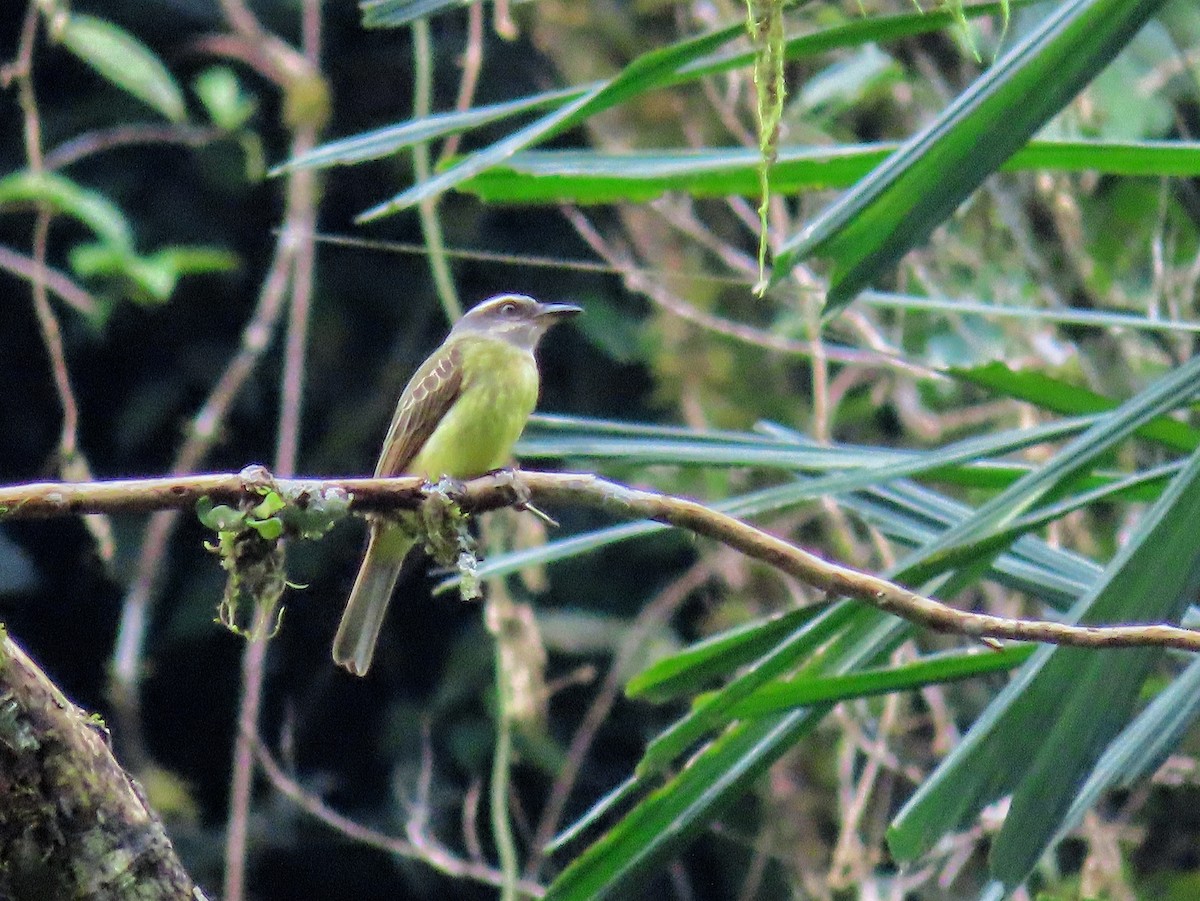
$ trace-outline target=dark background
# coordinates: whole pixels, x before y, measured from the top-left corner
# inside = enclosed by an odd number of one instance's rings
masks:
[[[361,525],[342,525],[323,541],[289,547],[289,576],[306,587],[288,592],[284,626],[271,646],[261,734],[274,745],[285,726],[297,776],[336,807],[383,830],[401,833],[426,723],[436,762],[434,832],[457,847],[460,795],[490,767],[492,658],[478,608],[448,596],[432,599],[421,566],[406,571],[369,679],[354,679],[331,665],[328,647],[361,550]],[[102,285],[89,285],[106,303],[104,321],[90,322],[55,301],[80,412],[80,446],[97,477],[151,476],[167,472],[187,424],[236,348],[270,258],[281,213],[281,181],[248,179],[237,142],[220,139],[198,149],[162,145],[122,148],[85,158],[63,173],[116,202],[132,223],[139,250],[170,244],[204,244],[233,251],[239,263],[234,273],[185,277],[166,305],[139,304]],[[189,515],[172,542],[148,639],[143,701],[145,740],[155,765],[181,780],[183,795],[154,795],[186,864],[214,898],[219,880],[242,640],[213,622],[224,576],[202,543],[211,536]],[[371,472],[392,407],[411,371],[448,329],[422,257],[321,244],[318,249],[299,468],[304,475]],[[108,717],[105,678],[121,607],[146,520],[117,518],[118,558],[106,565],[78,521],[20,522],[0,526],[0,620],[75,702]],[[354,846],[262,790],[252,823],[250,892],[258,898],[491,897],[490,891]],[[60,412],[26,283],[0,272],[0,483],[55,477]],[[402,119],[409,113],[411,56],[407,30],[363,32],[353,3],[324,3],[324,63],[335,97],[326,137],[346,135]],[[613,359],[584,327],[562,327],[544,346],[542,410],[637,419],[658,419],[650,371],[636,359]],[[89,130],[153,120],[153,114],[43,37],[34,58],[45,151]],[[628,616],[692,554],[683,543],[659,541],[620,565],[606,554],[556,570],[539,606],[597,606],[609,614]],[[590,255],[554,211],[492,208],[452,196],[441,205],[448,246],[573,259]],[[194,48],[197,39],[223,30],[214,3],[198,2],[76,2],[72,8],[118,21],[160,54],[182,86],[217,59]],[[453,271],[465,305],[505,290],[598,307],[633,324],[643,311],[614,278],[555,269],[456,261]],[[359,229],[352,217],[407,185],[412,174],[404,158],[331,172],[319,208],[319,231],[420,242],[416,216],[408,213]],[[232,471],[274,457],[280,365],[279,335],[232,410],[205,470]],[[578,790],[572,813],[627,774],[651,725],[644,714],[619,705]],[[488,37],[488,66],[477,104],[539,90],[556,77],[524,38],[510,44]],[[247,67],[231,63],[260,107],[249,127],[260,136],[268,165],[287,157],[277,91]],[[454,102],[464,17],[446,15],[433,23],[438,60],[436,109]],[[0,96],[0,176],[25,166],[20,108],[13,89]],[[549,738],[561,747],[570,737],[591,690],[568,689],[552,701]],[[0,209],[0,243],[29,254],[33,216],[29,210]],[[51,228],[50,263],[65,270],[68,248],[87,235],[81,227],[60,217]],[[523,763],[514,775],[530,810],[538,810],[548,774]],[[294,40],[294,4],[257,3],[265,25]],[[12,59],[21,17],[14,8],[0,18],[0,57]],[[549,677],[577,668],[586,657],[555,654]],[[593,520],[566,512],[564,528]]]

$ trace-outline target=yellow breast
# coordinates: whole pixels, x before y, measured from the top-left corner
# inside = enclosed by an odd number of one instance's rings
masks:
[[[415,458],[408,472],[434,480],[444,475],[464,480],[510,463],[512,450],[536,404],[539,387],[538,371],[532,354],[503,341],[472,336],[463,338],[460,347],[463,378],[461,393]]]

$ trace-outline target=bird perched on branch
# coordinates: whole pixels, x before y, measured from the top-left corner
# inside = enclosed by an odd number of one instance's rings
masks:
[[[376,476],[418,475],[434,481],[444,476],[465,480],[508,464],[513,447],[536,404],[540,379],[533,351],[546,331],[558,321],[583,311],[578,306],[562,303],[543,303],[519,294],[501,294],[474,307],[455,324],[446,339],[415,372],[398,402],[375,472]],[[375,518],[371,523],[368,547],[334,639],[333,659],[355,675],[367,674],[388,603],[406,556],[419,541],[419,530],[412,514],[394,519]]]

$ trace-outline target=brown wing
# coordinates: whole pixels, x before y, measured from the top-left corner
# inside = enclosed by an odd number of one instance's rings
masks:
[[[403,474],[460,393],[462,385],[462,369],[459,350],[454,343],[443,346],[433,353],[412,376],[399,401],[391,423],[375,473],[377,477],[393,476]]]

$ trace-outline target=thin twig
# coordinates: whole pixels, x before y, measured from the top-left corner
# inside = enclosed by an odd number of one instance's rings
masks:
[[[530,501],[602,509],[619,518],[653,520],[713,539],[818,589],[861,601],[935,631],[968,636],[1094,648],[1164,647],[1193,652],[1200,651],[1200,632],[1167,624],[1087,625],[1003,617],[961,610],[866,573],[826,561],[786,541],[696,501],[629,487],[588,473],[546,473],[521,470],[493,473],[465,482],[455,500],[469,514]],[[365,513],[419,508],[434,490],[418,477],[383,479],[274,479],[259,466],[252,477],[236,474],[82,483],[40,483],[0,487],[0,520],[40,518],[86,513],[146,512],[161,508],[189,508],[205,495],[216,502],[235,504],[258,497],[265,478],[287,499],[307,502],[334,492],[351,498],[351,509]]]
[[[289,175],[286,219],[296,251],[293,257],[288,325],[285,342],[275,470],[283,476],[294,475],[299,449],[305,362],[313,286],[317,184],[316,173],[311,170],[298,170]],[[257,735],[265,678],[266,655],[276,613],[274,604],[260,603],[243,653],[241,669],[241,695],[238,712],[239,729],[234,741],[225,858],[225,901],[240,901],[244,898],[248,835],[255,770],[252,737]],[[305,59],[312,72],[319,72],[320,22],[320,0],[304,0],[302,18]],[[319,126],[309,121],[295,124],[290,150],[292,158],[307,153],[317,144]],[[296,89],[293,83],[283,82],[284,92]]]
[[[245,893],[246,853],[249,827],[249,818],[254,772],[253,737],[257,732],[263,685],[262,673],[268,639],[275,621],[276,605],[260,603],[256,608],[243,654],[241,668],[241,693],[238,710],[238,731],[235,737],[232,758],[228,820],[226,829],[223,898],[227,901],[241,901]]]
[[[512,719],[508,675],[505,670],[503,641],[497,635],[494,650],[497,715],[496,732],[496,745],[493,751],[489,805],[493,837],[503,876],[501,888],[501,901],[516,901],[520,867],[508,806],[512,756]]]
[[[713,254],[731,270],[742,276],[737,281],[740,286],[750,287],[757,279],[757,260],[734,245],[717,236],[697,215],[693,198],[686,196],[681,197],[668,195],[651,202],[648,206],[661,216],[669,225]]]
[[[315,172],[300,170],[292,174],[288,219],[292,224],[296,253],[293,260],[289,321],[286,339],[276,469],[284,474],[294,472],[298,453],[305,351],[312,289],[313,261],[313,235],[315,220]],[[228,901],[240,901],[244,897],[248,830],[251,808],[254,771],[254,751],[247,736],[256,733],[265,679],[265,662],[275,611],[264,605],[259,608],[243,653],[241,669],[242,692],[238,711],[239,731],[234,743],[225,860],[224,898]],[[307,127],[300,130],[292,144],[293,155],[309,151],[316,144],[315,131]]]
[[[642,609],[626,631],[612,661],[605,678],[573,736],[562,765],[551,787],[537,826],[532,849],[526,868],[526,877],[537,877],[545,857],[544,850],[558,830],[562,816],[597,733],[607,718],[622,688],[632,662],[642,651],[648,639],[686,601],[689,596],[712,577],[713,567],[710,561],[703,560],[690,568],[666,587]]]
[[[474,0],[468,7],[468,22],[466,44],[461,63],[462,73],[455,105],[455,109],[460,112],[466,112],[473,104],[484,55],[484,5],[482,0]],[[439,160],[443,162],[456,154],[462,139],[462,133],[455,133],[447,138],[439,155]]]
[[[405,826],[406,833],[410,836],[425,834],[429,830],[432,804],[433,768],[432,725],[429,718],[423,718],[421,722],[421,746],[420,767],[415,792],[415,801],[412,805]]]
[[[418,203],[418,213],[424,241],[428,251],[427,258],[439,300],[448,320],[452,323],[462,316],[462,307],[445,253],[443,233],[437,210],[439,199],[435,197],[426,197]],[[419,17],[413,24],[414,83],[413,118],[418,119],[429,116],[432,108],[433,74],[433,45],[428,20]],[[414,174],[417,183],[421,183],[431,178],[432,168],[429,142],[419,142],[412,147]]]
[[[233,31],[249,39],[258,39],[265,38],[267,34],[255,15],[242,0],[218,0],[224,18]]]
[[[181,145],[194,148],[202,147],[223,137],[225,133],[219,128],[168,124],[136,123],[105,129],[99,129],[82,134],[60,144],[45,156],[45,166],[47,170],[57,170],[71,165],[92,155],[124,147],[147,145]]]
[[[85,481],[92,478],[90,467],[78,444],[79,409],[71,381],[61,325],[48,297],[50,276],[47,264],[49,231],[53,213],[48,205],[39,202],[33,227],[32,251],[28,276],[36,318],[49,361],[52,378],[62,411],[58,453],[58,474],[65,479]],[[16,60],[5,69],[4,81],[14,80],[23,117],[23,136],[29,172],[37,175],[45,171],[41,122],[33,81],[33,54],[38,32],[38,3],[30,2],[23,22]],[[85,519],[86,527],[96,544],[100,558],[108,563],[115,557],[116,543],[112,526],[106,517],[92,516]],[[61,276],[56,281],[60,288],[64,280]]]
[[[471,860],[480,863],[484,861],[483,851],[478,828],[478,817],[481,800],[483,784],[482,779],[477,777],[472,779],[464,797],[461,814],[463,843]]]
[[[73,390],[66,358],[61,326],[49,302],[44,275],[51,212],[42,206],[36,216],[33,240],[34,275],[31,282],[35,313],[49,359],[53,380],[62,410],[62,420],[59,443],[60,465],[68,465],[74,460],[78,451],[77,431],[78,427],[78,406]]]
[[[619,271],[629,291],[644,295],[667,312],[706,330],[773,351],[811,356],[813,352],[812,342],[790,339],[702,311],[678,297],[663,284],[650,278],[649,273],[609,244],[576,206],[561,206],[561,211],[582,239],[610,266]],[[843,363],[853,363],[893,368],[923,376],[937,375],[930,370],[897,357],[846,348],[826,346],[825,350],[828,360]]]
[[[298,235],[313,232],[304,212],[308,204],[297,203],[295,195],[309,189],[304,181],[289,177],[285,186],[285,219],[278,231],[274,253],[251,317],[242,331],[240,346],[188,428],[187,437],[172,465],[171,472],[178,474],[195,471],[216,443],[230,409],[267,350],[281,318],[300,244]],[[138,690],[146,633],[167,548],[178,522],[178,511],[165,510],[151,518],[143,538],[133,580],[125,596],[111,671],[110,695],[116,716],[122,719],[121,733],[127,760],[145,755],[138,738],[140,734]],[[304,7],[304,34],[310,36],[312,14]],[[250,12],[235,1],[230,7]]]
[[[40,275],[43,286],[53,293],[79,313],[91,317],[97,314],[99,307],[97,300],[88,292],[62,273],[47,266],[41,266]],[[34,284],[39,276],[39,269],[34,258],[21,254],[9,248],[0,246],[0,268],[29,281]]]
[[[136,768],[146,754],[141,742],[139,689],[147,631],[168,546],[179,522],[179,510],[164,508],[152,515],[143,536],[133,579],[124,597],[110,672],[109,696],[119,725],[124,757]],[[240,346],[190,425],[186,438],[171,467],[171,472],[178,475],[196,470],[217,441],[228,412],[269,346],[280,319],[297,247],[293,223],[285,221],[255,308],[242,333]],[[294,182],[289,178],[286,190],[293,190]]]
[[[293,262],[288,323],[284,352],[280,416],[275,471],[288,477],[296,472],[300,436],[306,350],[311,312],[315,264],[315,234],[317,181],[313,170],[296,170],[289,192],[288,227],[294,231],[293,238],[296,250]],[[291,148],[293,157],[306,152],[317,144],[315,129],[307,127],[299,130]],[[308,177],[299,177],[306,172]]]
[[[44,168],[40,123],[32,81],[33,54],[38,31],[39,13],[37,0],[29,0],[22,26],[16,59],[4,70],[4,84],[15,81],[18,92],[18,101],[22,111],[24,128],[23,136],[27,161],[32,171],[39,172]]]
[[[441,844],[427,836],[419,843],[371,830],[331,809],[319,798],[309,792],[284,771],[257,736],[251,735],[250,740],[258,764],[273,788],[306,812],[347,838],[390,854],[425,863],[438,871],[454,878],[469,879],[491,886],[501,886],[502,874],[485,864],[463,860],[457,857]],[[519,885],[521,891],[536,898],[545,894],[543,886],[523,880]]]
[[[62,421],[59,445],[60,461],[65,465],[75,456],[77,449],[78,408],[71,385],[60,324],[48,300],[46,271],[48,235],[52,213],[48,207],[39,203],[33,231],[31,264],[29,276],[35,313],[49,359],[53,380],[62,410]],[[16,60],[8,70],[17,87],[18,99],[23,118],[23,136],[27,163],[31,173],[40,174],[44,169],[40,119],[33,82],[33,54],[38,32],[39,15],[36,2],[29,2],[23,22]]]

